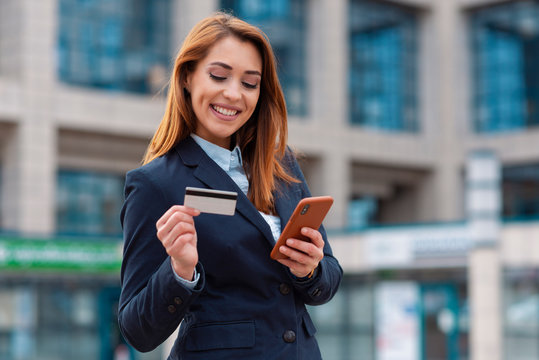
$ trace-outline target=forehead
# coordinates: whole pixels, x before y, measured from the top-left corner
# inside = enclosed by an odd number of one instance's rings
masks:
[[[207,65],[213,62],[221,62],[225,63],[233,68],[233,70],[247,71],[254,70],[262,72],[262,61],[260,53],[254,44],[249,41],[241,40],[234,36],[228,36],[219,40],[210,48],[208,53],[201,63]]]

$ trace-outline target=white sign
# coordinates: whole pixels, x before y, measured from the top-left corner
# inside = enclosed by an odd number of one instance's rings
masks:
[[[417,284],[413,282],[383,282],[378,284],[375,290],[376,315],[375,320],[376,327],[375,331],[376,335],[376,360],[416,360],[420,358],[420,326],[419,305],[420,297],[419,288]]]
[[[466,256],[471,242],[470,241],[469,230],[466,224],[451,224],[449,225],[417,226],[405,228],[396,228],[371,230],[364,233],[363,238],[366,244],[366,255],[365,259],[371,268],[393,268],[406,267],[412,265],[417,260],[422,258],[447,257],[462,257]]]

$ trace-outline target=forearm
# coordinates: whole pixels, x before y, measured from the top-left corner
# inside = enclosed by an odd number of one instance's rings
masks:
[[[326,255],[320,263],[314,276],[306,281],[301,281],[295,280],[293,283],[296,290],[304,302],[308,305],[319,305],[324,304],[331,300],[337,291],[341,282],[343,273],[338,261],[332,255]]]
[[[119,312],[119,322],[120,328],[125,338],[135,349],[144,352],[153,350],[169,337],[179,325],[192,303],[198,296],[204,285],[204,271],[201,265],[196,266],[200,277],[197,286],[192,290],[176,280],[168,258],[149,280],[144,288],[130,299],[127,300]]]

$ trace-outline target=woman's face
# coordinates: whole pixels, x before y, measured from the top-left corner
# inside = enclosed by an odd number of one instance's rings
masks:
[[[194,71],[187,76],[186,86],[191,95],[192,104],[197,120],[196,134],[206,140],[225,148],[230,148],[230,137],[248,121],[255,109],[259,98],[262,68],[262,59],[256,47],[248,41],[242,41],[233,36],[227,36],[216,43],[211,47],[207,56],[198,62]]]

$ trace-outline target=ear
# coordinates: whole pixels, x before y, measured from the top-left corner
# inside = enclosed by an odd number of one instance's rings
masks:
[[[190,71],[186,76],[183,86],[185,92],[189,93],[191,92],[191,84],[192,74]]]

